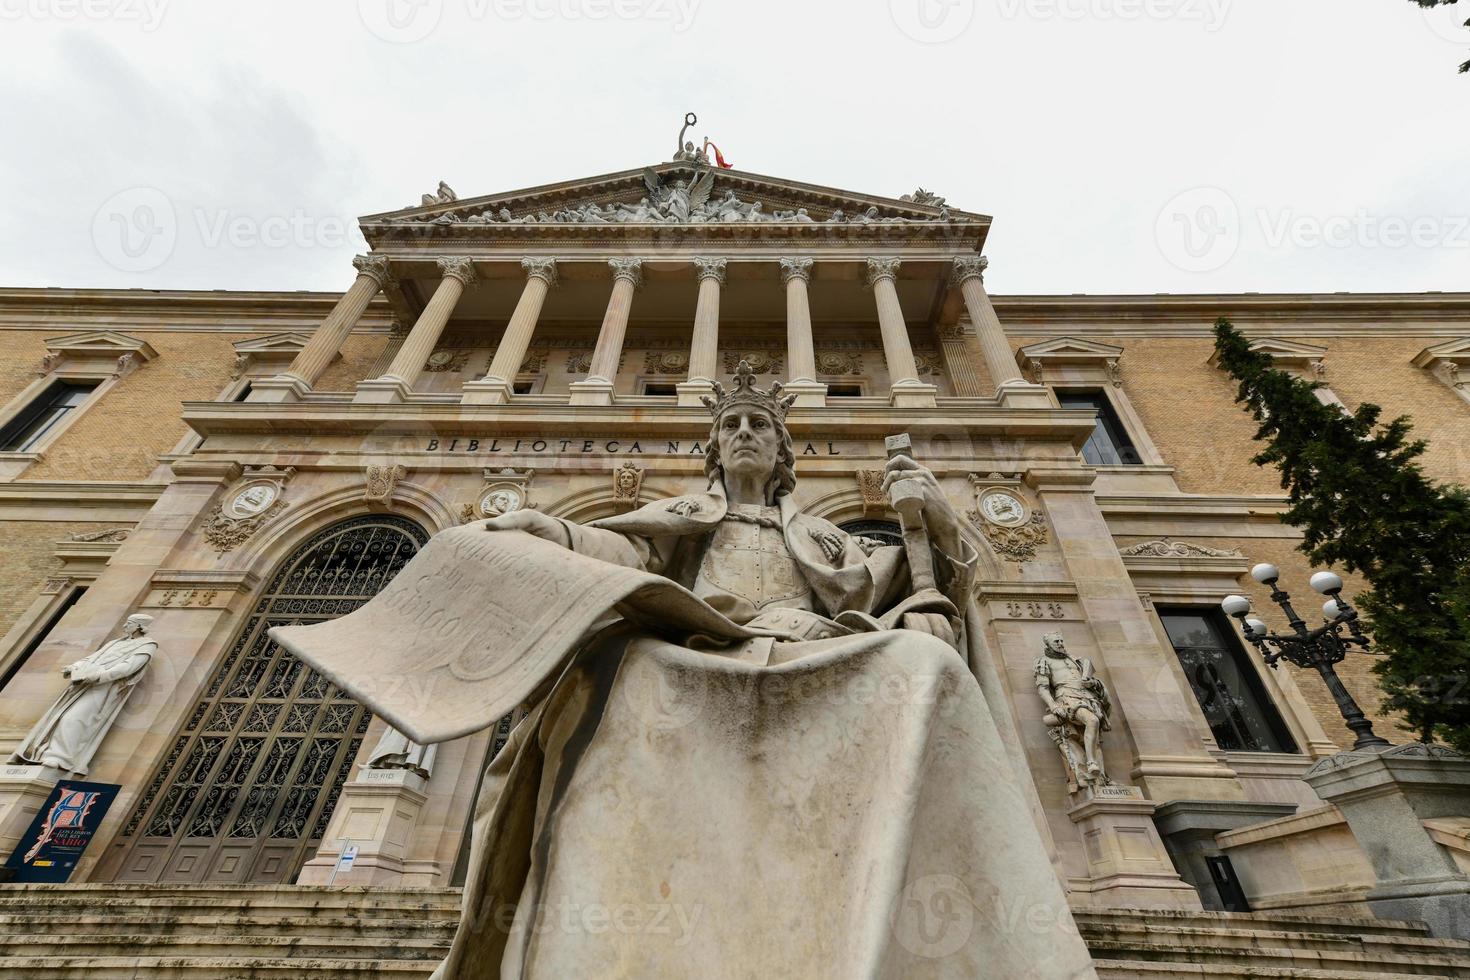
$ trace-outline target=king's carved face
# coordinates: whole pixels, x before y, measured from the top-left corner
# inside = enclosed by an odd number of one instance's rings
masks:
[[[781,442],[780,430],[769,412],[755,405],[737,404],[723,413],[718,424],[718,447],[720,461],[727,475],[743,478],[754,478],[762,482],[769,479],[774,472],[778,461]]]

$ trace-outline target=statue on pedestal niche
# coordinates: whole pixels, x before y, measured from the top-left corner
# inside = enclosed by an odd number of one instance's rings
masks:
[[[439,533],[377,597],[347,617],[314,626],[274,628],[270,635],[419,742],[439,742],[485,728],[522,702],[533,706],[487,769],[475,810],[473,843],[459,931],[436,980],[590,977],[1096,978],[1033,815],[1030,783],[1006,744],[1018,742],[972,596],[978,557],[935,475],[898,451],[887,463],[881,486],[903,507],[904,546],[855,538],[796,504],[795,452],[785,419],[794,397],[759,389],[749,364],[740,364],[732,389],[715,386],[703,489],[583,525],[525,509]],[[1046,928],[1015,928],[1014,909],[1046,914]]]
[[[369,757],[366,768],[372,770],[408,770],[427,780],[431,777],[438,746],[434,744],[422,745],[412,740],[390,725],[384,731]]]
[[[138,613],[127,618],[120,638],[111,641],[92,654],[61,669],[61,674],[71,682],[26,737],[10,759],[12,763],[46,766],[85,779],[94,754],[122,710],[158,647],[146,631],[153,617]]]
[[[1048,710],[1043,720],[1062,754],[1068,773],[1069,791],[1076,794],[1082,786],[1093,789],[1114,784],[1105,771],[1101,750],[1102,732],[1110,730],[1111,703],[1105,684],[1097,677],[1091,659],[1073,659],[1066,650],[1064,637],[1058,632],[1043,637],[1044,653],[1035,664],[1035,676],[1037,689]]]

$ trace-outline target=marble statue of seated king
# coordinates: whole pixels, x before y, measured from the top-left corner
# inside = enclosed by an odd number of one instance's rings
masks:
[[[971,596],[977,556],[933,474],[905,456],[889,462],[884,484],[920,491],[934,558],[934,589],[914,590],[905,549],[855,537],[801,510],[795,499],[795,461],[780,384],[765,392],[744,364],[730,389],[716,388],[704,490],[582,526],[527,509],[437,535],[379,598],[336,623],[272,631],[280,642],[387,715],[412,738],[473,730],[446,719],[462,714],[482,729],[497,720],[484,706],[513,688],[531,709],[487,771],[477,806],[461,924],[437,980],[591,977],[1073,978],[1095,976],[1047,851],[1010,719]],[[391,655],[420,664],[418,698],[391,693],[413,687],[371,678],[365,652],[400,620],[425,625],[458,601],[442,642],[462,644],[478,609],[518,637],[518,617],[541,616],[552,623],[472,700],[454,694],[491,674],[424,644]],[[545,593],[533,612],[511,612],[507,590]],[[553,585],[561,575],[583,575],[572,594]]]

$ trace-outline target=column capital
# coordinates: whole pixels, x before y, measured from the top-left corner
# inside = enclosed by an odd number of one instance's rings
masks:
[[[979,278],[983,282],[985,272],[988,267],[988,258],[981,256],[967,256],[954,259],[951,281],[952,285],[959,285],[971,278]]]
[[[641,287],[643,283],[642,266],[642,260],[638,258],[618,258],[609,260],[609,265],[613,273],[613,280],[626,279],[632,282],[635,287]]]
[[[552,288],[558,286],[558,275],[556,262],[553,258],[527,257],[522,259],[521,265],[528,278],[539,278]]]
[[[389,261],[385,256],[368,254],[355,256],[352,264],[360,275],[375,279],[380,290],[386,287],[395,280],[390,271]]]
[[[782,283],[786,283],[794,279],[800,279],[806,282],[810,282],[814,261],[809,258],[794,257],[780,259]]]
[[[471,259],[467,257],[438,258],[437,264],[444,277],[457,279],[467,288],[474,286],[477,281],[477,276]]]
[[[727,258],[710,258],[700,257],[693,260],[696,269],[698,282],[707,279],[715,279],[722,284],[726,283]]]
[[[883,258],[869,258],[867,262],[866,283],[871,286],[884,279],[895,280],[902,263],[898,258],[890,257]]]

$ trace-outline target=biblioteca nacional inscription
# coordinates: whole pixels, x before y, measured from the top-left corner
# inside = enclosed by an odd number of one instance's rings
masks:
[[[497,438],[438,438],[427,440],[424,452],[471,454],[593,455],[648,454],[678,456],[703,456],[705,452],[704,440],[598,439],[549,439],[501,437]],[[845,452],[834,442],[798,442],[793,446],[799,456],[842,456]]]

